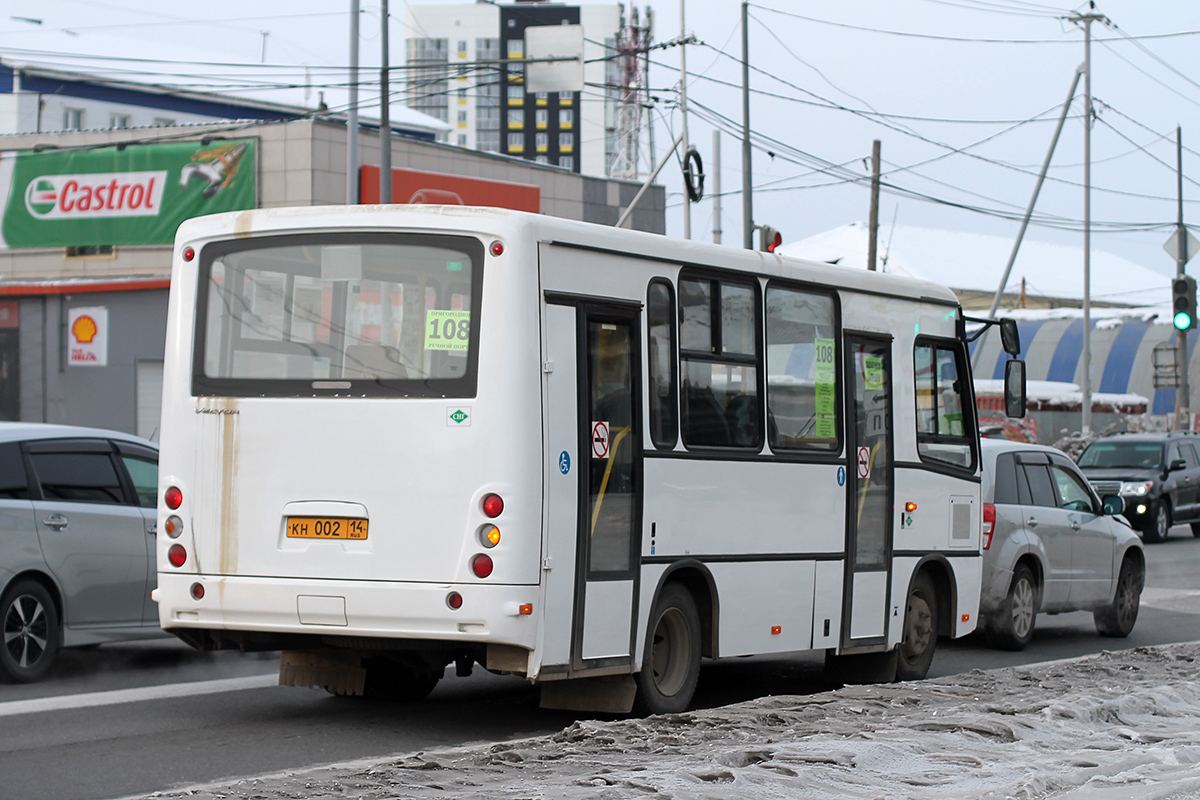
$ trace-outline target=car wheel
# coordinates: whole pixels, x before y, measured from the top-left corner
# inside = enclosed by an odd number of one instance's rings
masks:
[[[662,590],[650,618],[641,669],[637,676],[639,710],[652,714],[677,713],[687,710],[698,682],[701,653],[699,614],[691,594],[679,583],[669,583]]]
[[[1124,638],[1132,631],[1136,622],[1140,605],[1140,596],[1144,577],[1143,570],[1127,557],[1122,564],[1114,598],[1111,604],[1094,611],[1095,627],[1100,635],[1109,637]]]
[[[1027,565],[1017,565],[1008,593],[987,633],[989,641],[994,647],[1015,651],[1023,650],[1031,639],[1036,622],[1037,608],[1037,585],[1032,571]]]
[[[1156,502],[1150,514],[1142,527],[1143,539],[1146,543],[1157,543],[1163,541],[1168,535],[1171,525],[1171,518],[1169,505],[1164,498]]]
[[[896,676],[899,681],[924,679],[931,664],[936,650],[938,613],[936,593],[931,579],[925,571],[915,577],[908,597],[903,638],[898,653]]]
[[[60,634],[56,609],[48,592],[41,584],[31,580],[23,580],[11,586],[0,600],[0,628],[2,635],[0,646],[0,670],[15,682],[29,682],[41,678],[47,671],[60,646]]]

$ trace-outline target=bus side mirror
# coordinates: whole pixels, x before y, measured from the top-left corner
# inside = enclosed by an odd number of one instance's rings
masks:
[[[1024,360],[1011,359],[1005,364],[1004,394],[1006,415],[1011,418],[1023,418],[1026,413],[1026,377],[1025,364]]]
[[[1002,346],[1005,352],[1009,355],[1015,357],[1020,354],[1020,342],[1019,333],[1016,321],[1010,318],[1003,318],[999,321]]]

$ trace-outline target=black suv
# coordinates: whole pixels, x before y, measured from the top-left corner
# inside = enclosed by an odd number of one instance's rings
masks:
[[[1154,543],[1164,540],[1173,524],[1190,523],[1193,535],[1200,538],[1200,434],[1188,431],[1166,433],[1120,433],[1103,436],[1091,443],[1079,457],[1078,464],[1100,496],[1119,494],[1125,501],[1125,515],[1133,525],[1141,531],[1145,542]]]

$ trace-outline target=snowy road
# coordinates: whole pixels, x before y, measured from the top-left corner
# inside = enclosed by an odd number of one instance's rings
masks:
[[[947,678],[883,686],[852,687],[810,696],[777,696],[695,713],[608,722],[578,722],[556,734],[490,745],[437,750],[157,793],[148,797],[181,800],[383,799],[544,798],[622,800],[626,798],[1015,798],[1068,798],[1072,800],[1178,800],[1200,797],[1200,642],[1114,652],[1054,663],[973,672]]]

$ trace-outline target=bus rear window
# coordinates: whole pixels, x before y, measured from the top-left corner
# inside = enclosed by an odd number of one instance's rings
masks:
[[[405,236],[378,234],[338,234],[277,237],[209,245],[202,252],[193,390],[197,396],[434,396],[465,397],[474,395],[483,248],[478,241],[461,237]]]

